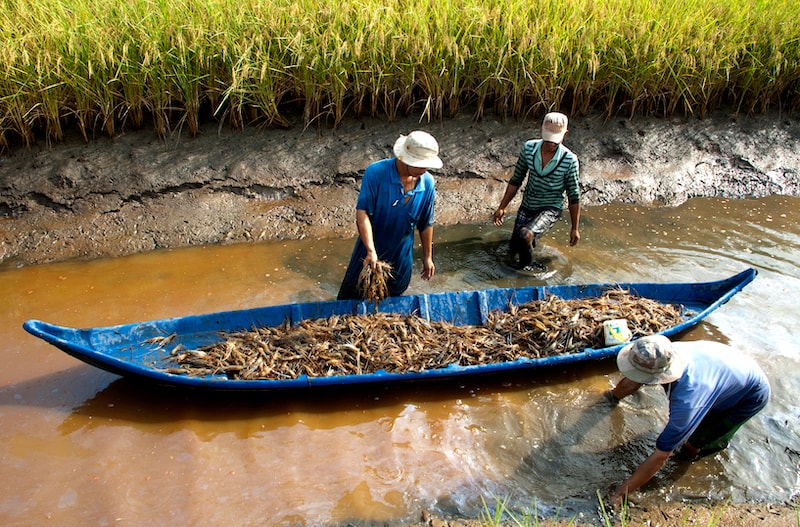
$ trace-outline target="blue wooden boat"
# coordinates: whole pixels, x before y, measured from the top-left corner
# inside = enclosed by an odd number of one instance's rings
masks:
[[[677,334],[697,324],[711,312],[726,302],[755,278],[757,270],[750,268],[728,278],[716,281],[687,283],[612,283],[602,284],[537,286],[423,294],[384,299],[377,307],[366,301],[323,301],[282,305],[157,320],[114,326],[80,329],[59,326],[36,320],[29,320],[24,323],[25,330],[84,362],[122,376],[145,379],[166,385],[213,390],[281,390],[323,386],[420,380],[502,372],[606,358],[616,355],[622,344],[596,349],[586,348],[579,352],[533,359],[524,358],[509,362],[470,366],[451,365],[447,367],[416,372],[398,373],[377,372],[366,374],[319,377],[302,376],[286,380],[248,380],[232,379],[223,374],[202,377],[168,373],[170,350],[151,341],[155,338],[175,335],[173,344],[195,349],[224,339],[224,333],[248,330],[334,315],[367,314],[375,311],[417,315],[429,321],[444,321],[459,325],[482,325],[491,310],[507,311],[510,306],[543,299],[553,295],[566,299],[599,297],[610,288],[622,288],[634,295],[663,303],[682,305],[684,321],[661,332],[667,336]]]

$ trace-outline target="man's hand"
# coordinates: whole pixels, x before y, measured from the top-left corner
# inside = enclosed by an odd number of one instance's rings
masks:
[[[370,266],[373,270],[377,270],[378,263],[379,259],[375,250],[367,250],[366,256],[363,261],[363,266]]]
[[[652,454],[642,462],[630,477],[619,485],[613,493],[611,497],[612,502],[617,508],[621,505],[625,496],[638,489],[652,478],[663,466],[670,455],[672,451],[663,451],[656,448]]]
[[[570,240],[569,242],[570,246],[576,246],[580,239],[580,234],[578,229],[576,228],[572,228],[570,234]]]
[[[423,268],[421,274],[422,279],[426,280],[430,280],[434,276],[435,272],[435,266],[432,259],[423,259]]]
[[[618,511],[623,504],[623,503],[627,503],[627,490],[623,486],[619,486],[613,493],[610,498],[611,504],[615,511]]]
[[[504,216],[505,216],[505,208],[497,208],[493,214],[493,225],[498,226],[502,225]]]

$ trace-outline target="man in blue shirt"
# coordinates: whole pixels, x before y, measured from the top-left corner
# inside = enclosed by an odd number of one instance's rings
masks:
[[[537,240],[552,227],[561,216],[566,193],[571,222],[569,245],[575,246],[580,238],[579,228],[580,210],[579,163],[576,155],[561,143],[568,130],[568,117],[562,113],[552,112],[545,115],[541,129],[541,140],[530,140],[525,143],[516,164],[514,173],[509,181],[499,206],[493,214],[493,223],[498,226],[502,224],[508,205],[516,195],[526,176],[527,181],[512,233],[510,247],[512,260],[519,253],[519,262],[512,262],[522,273],[529,274],[544,270],[542,264],[533,260],[533,253]]]
[[[621,349],[617,357],[617,365],[624,377],[609,394],[612,401],[616,402],[638,390],[644,384],[662,384],[669,400],[669,421],[657,439],[655,450],[634,472],[631,476],[617,487],[612,497],[614,504],[619,505],[627,494],[645,484],[658,472],[672,452],[680,447],[680,457],[691,459],[716,452],[727,447],[730,440],[742,425],[766,406],[770,396],[770,386],[765,374],[754,360],[723,344],[709,341],[673,342],[660,334],[639,339]]]
[[[419,231],[422,248],[422,278],[428,280],[434,276],[435,268],[432,257],[432,247],[435,192],[433,176],[426,170],[441,168],[443,164],[439,156],[439,147],[435,138],[423,131],[413,131],[407,136],[401,135],[394,144],[394,158],[381,160],[369,165],[364,174],[356,206],[357,240],[337,298],[341,299],[360,299],[358,291],[358,278],[364,266],[377,267],[379,261],[388,262],[392,267],[392,277],[387,284],[389,296],[401,296],[410,283],[413,260],[414,230]]]

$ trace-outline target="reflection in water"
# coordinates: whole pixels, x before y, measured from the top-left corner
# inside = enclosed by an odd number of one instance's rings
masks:
[[[81,328],[248,307],[334,298],[352,247],[352,240],[305,240],[293,242],[162,251],[122,258],[0,270],[0,292],[7,306],[0,316],[3,339],[0,391],[0,478],[16,484],[0,498],[0,517],[5,525],[100,525],[135,519],[137,524],[319,525],[346,522],[417,521],[421,510],[475,516],[492,497],[509,498],[510,506],[557,513],[560,517],[596,511],[596,491],[605,492],[630,473],[650,451],[665,419],[666,398],[654,387],[611,409],[596,398],[617,379],[613,361],[470,379],[276,393],[210,393],[163,388],[122,379],[82,363],[24,333],[20,324],[29,317]],[[550,273],[535,278],[517,274],[505,264],[509,229],[477,224],[437,228],[434,256],[438,273],[429,283],[414,277],[409,293],[557,283],[714,280],[753,266],[759,270],[758,279],[682,339],[708,339],[737,344],[760,361],[772,381],[773,399],[767,409],[744,427],[726,452],[693,464],[670,462],[645,490],[644,501],[706,496],[719,498],[784,500],[798,490],[797,377],[788,373],[798,368],[796,298],[800,295],[798,198],[775,197],[740,201],[697,199],[677,208],[661,209],[616,204],[584,211],[581,244],[567,247],[568,222],[559,222],[538,250]]]

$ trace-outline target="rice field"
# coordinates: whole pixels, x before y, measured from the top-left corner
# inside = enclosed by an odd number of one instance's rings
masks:
[[[0,0],[0,149],[14,144],[61,140],[67,128],[78,128],[87,140],[98,134],[114,135],[124,128],[153,127],[161,137],[182,130],[194,135],[203,121],[214,120],[222,126],[288,126],[300,118],[305,125],[336,126],[347,116],[392,118],[413,113],[423,119],[443,119],[468,110],[478,119],[487,112],[523,119],[555,108],[573,115],[591,112],[618,115],[686,113],[700,115],[724,105],[750,115],[777,106],[792,111],[800,106],[800,4],[795,0],[548,0],[534,2],[511,0]]]

